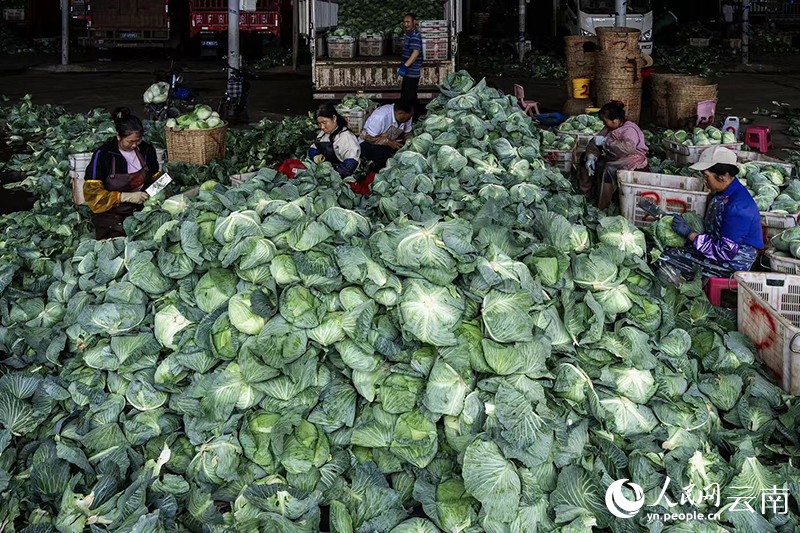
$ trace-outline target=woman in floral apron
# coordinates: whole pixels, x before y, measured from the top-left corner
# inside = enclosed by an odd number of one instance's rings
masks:
[[[116,131],[116,137],[99,148],[94,154],[85,174],[84,197],[92,212],[92,218],[98,240],[124,236],[123,221],[135,212],[142,209],[142,205],[149,196],[144,191],[153,181],[153,177],[159,170],[155,149],[152,145],[142,141],[144,130],[141,120],[135,116],[125,107],[114,112]]]

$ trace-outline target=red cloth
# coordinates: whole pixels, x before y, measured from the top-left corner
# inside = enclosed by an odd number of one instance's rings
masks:
[[[369,174],[363,182],[350,182],[351,189],[355,192],[359,194],[366,195],[370,194],[370,186],[374,179],[376,174],[374,172]]]
[[[285,174],[289,179],[293,179],[297,171],[303,169],[307,169],[299,159],[287,159],[277,168],[278,172]]]

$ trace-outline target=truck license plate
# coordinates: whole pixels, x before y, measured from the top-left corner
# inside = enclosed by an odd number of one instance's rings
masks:
[[[218,42],[216,41],[202,41],[202,46],[212,47],[216,47],[218,44]]]
[[[121,32],[120,34],[120,38],[125,39],[137,39],[139,36],[138,32]]]

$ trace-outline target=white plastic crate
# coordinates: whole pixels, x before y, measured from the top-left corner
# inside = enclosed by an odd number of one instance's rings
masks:
[[[774,236],[786,229],[800,225],[800,211],[792,214],[784,214],[773,212],[760,212],[764,238],[768,242]]]
[[[347,120],[349,129],[357,136],[359,136],[368,118],[377,107],[377,104],[375,104],[367,110],[357,109],[345,109],[337,107],[337,110],[340,115]]]
[[[776,255],[778,251],[774,248],[771,247],[765,250],[764,254],[769,260],[769,268],[774,272],[797,275],[795,274],[800,274],[800,260],[796,259],[793,257],[784,257]]]
[[[699,161],[701,153],[712,146],[722,146],[734,150],[739,150],[743,144],[741,142],[726,144],[703,146],[685,146],[675,141],[668,140],[664,140],[663,145],[668,157],[680,165],[685,166],[693,164]]]
[[[542,158],[551,166],[553,166],[564,172],[570,172],[574,166],[576,146],[573,149],[568,151],[544,149]]]
[[[79,171],[82,173],[84,172],[92,160],[93,152],[86,152],[84,153],[79,153],[71,154],[68,156],[70,171]]]
[[[259,172],[250,172],[248,173],[238,174],[230,176],[231,187],[236,187],[240,186],[245,182],[253,178]]]
[[[327,41],[328,57],[339,59],[352,59],[356,57],[357,53],[357,39],[350,37],[328,37]]]
[[[427,30],[427,29],[431,29],[442,28],[446,30],[449,26],[448,20],[425,20],[420,22],[420,31],[423,32]]]
[[[425,61],[430,61],[447,60],[449,51],[448,39],[430,39],[424,38],[422,47],[423,59]]]
[[[594,134],[589,134],[573,132],[561,131],[555,131],[556,134],[561,137],[568,135],[576,138],[576,155],[580,155],[585,152],[589,144],[598,135]]]
[[[359,52],[359,56],[372,57],[379,57],[384,55],[386,41],[383,36],[377,36],[373,37],[360,37],[358,42]]]
[[[758,355],[770,373],[787,393],[796,394],[800,393],[800,336],[800,276],[779,273],[737,272],[734,277],[738,283],[738,330],[751,339],[757,350]]]
[[[709,191],[705,189],[703,180],[699,178],[633,171],[622,170],[617,173],[620,195],[620,208],[623,216],[640,228],[650,225],[654,220],[637,205],[642,198],[649,199],[667,213],[683,214],[685,212],[693,211],[703,217],[707,207]]]
[[[156,153],[156,157],[159,167],[159,169],[164,170],[164,166],[167,161],[167,153],[165,149],[155,148]]]
[[[70,170],[70,175],[72,183],[73,198],[75,206],[84,205],[86,204],[83,192],[83,188],[85,181],[85,171],[76,171]]]

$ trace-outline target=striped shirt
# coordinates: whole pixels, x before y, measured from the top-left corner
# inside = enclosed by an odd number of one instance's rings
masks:
[[[411,66],[407,67],[406,76],[413,78],[419,78],[421,75],[421,68],[423,60],[422,53],[422,38],[419,30],[416,28],[405,34],[404,46],[402,56],[403,65],[409,58],[414,50],[418,50],[419,54],[417,58]]]

